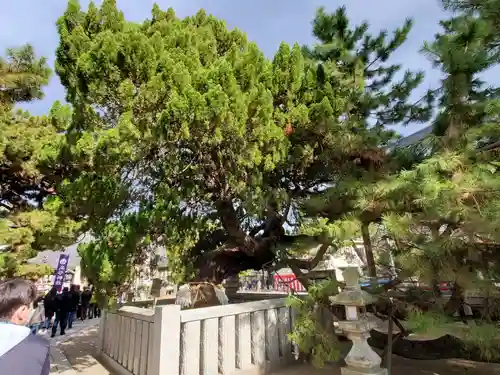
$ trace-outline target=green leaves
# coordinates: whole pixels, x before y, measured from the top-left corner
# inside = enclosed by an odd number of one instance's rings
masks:
[[[25,260],[36,255],[39,250],[59,248],[72,242],[79,225],[71,219],[60,216],[61,202],[55,195],[65,167],[61,165],[59,158],[63,142],[62,132],[68,127],[71,112],[69,108],[56,102],[47,116],[34,117],[21,110],[13,110],[14,105],[43,97],[41,87],[47,83],[51,72],[44,58],[37,59],[31,46],[24,47],[7,51],[7,59],[0,59],[0,152],[0,244],[7,247],[0,263],[0,277],[22,276],[32,278],[50,273],[50,269],[42,266],[24,264]]]
[[[155,18],[139,27],[121,20],[114,5],[107,3],[91,14],[79,12],[78,21],[61,19],[59,23],[62,37],[60,51],[71,51],[72,61],[59,56],[57,71],[70,92],[74,92],[72,103],[83,117],[79,123],[85,127],[74,146],[89,136],[104,148],[101,158],[119,169],[125,168],[160,149],[170,162],[178,161],[214,164],[232,172],[226,178],[228,188],[238,195],[248,181],[258,184],[260,177],[253,169],[271,170],[284,156],[285,145],[283,133],[271,120],[273,111],[271,94],[270,65],[255,45],[247,43],[245,38],[237,31],[227,32],[220,21],[200,14],[184,21],[176,19],[171,11],[167,14],[155,8]],[[151,169],[160,168],[165,178],[177,172],[166,167],[163,157],[151,159]],[[186,178],[197,178],[196,173],[215,174],[215,166],[203,173],[192,167],[186,170]],[[80,30],[97,30],[82,44],[77,42]],[[109,19],[116,20],[93,28],[94,19]],[[210,186],[202,186],[205,193],[211,193],[220,181],[214,181]],[[76,99],[77,95],[85,99],[86,104]],[[70,75],[81,77],[72,81]]]
[[[479,75],[498,64],[500,57],[498,49],[499,33],[494,21],[491,17],[491,6],[494,2],[490,1],[484,2],[479,5],[466,2],[445,1],[445,6],[455,7],[466,11],[454,14],[450,19],[440,22],[444,32],[437,35],[434,41],[424,45],[423,52],[428,55],[431,61],[443,71],[445,77],[442,81],[442,91],[439,100],[441,111],[434,124],[434,133],[442,138],[443,142],[442,147],[451,148],[466,147],[466,135],[469,129],[477,128],[489,122],[486,108],[489,107],[489,102],[498,98],[495,88],[487,87]]]
[[[72,121],[66,132],[63,160],[75,167],[71,176],[65,180],[60,189],[66,203],[65,213],[86,219],[86,227],[94,232],[98,246],[91,251],[108,253],[107,262],[118,249],[107,247],[107,237],[119,222],[123,232],[135,229],[135,240],[149,236],[152,242],[164,246],[176,279],[191,277],[194,263],[203,253],[193,254],[191,248],[215,230],[224,229],[231,238],[244,238],[253,226],[260,226],[277,213],[272,206],[285,213],[294,194],[324,181],[336,180],[338,175],[352,167],[353,154],[359,146],[365,147],[365,132],[356,133],[357,120],[345,116],[365,86],[358,78],[362,68],[356,64],[350,72],[341,71],[335,62],[325,62],[320,66],[304,57],[300,47],[282,44],[272,62],[238,29],[229,31],[223,22],[201,11],[191,18],[178,19],[172,9],[165,12],[155,5],[151,19],[136,24],[125,20],[113,1],[105,1],[101,7],[90,6],[86,13],[73,1],[58,22],[60,44],[57,53],[56,70],[68,94],[68,100],[73,108]],[[126,223],[135,215],[146,215],[148,224],[140,230]],[[123,267],[141,257],[141,250],[119,242],[130,253]],[[376,146],[374,139],[366,147]],[[220,247],[221,242],[208,250]]]
[[[290,295],[287,299],[287,305],[293,308],[296,313],[296,319],[293,332],[289,334],[289,339],[296,344],[297,344],[301,352],[310,354],[312,362],[315,367],[323,367],[326,361],[333,361],[338,360],[340,354],[338,338],[331,333],[333,327],[324,327],[320,318],[320,309],[325,308],[318,305],[317,301],[328,297],[338,293],[338,284],[332,280],[329,280],[316,284],[309,289],[309,295],[301,297]]]
[[[319,8],[313,21],[313,35],[321,42],[312,48],[305,48],[306,54],[315,60],[323,64],[334,62],[339,67],[341,71],[356,75],[358,84],[362,85],[363,90],[357,93],[355,101],[356,105],[351,111],[364,126],[369,126],[368,119],[372,118],[377,126],[390,125],[400,123],[406,124],[428,120],[431,115],[431,101],[422,100],[418,103],[408,103],[411,93],[423,81],[423,72],[406,72],[401,82],[394,82],[394,77],[402,66],[387,64],[389,57],[405,42],[413,24],[408,18],[401,27],[393,31],[392,37],[388,37],[388,30],[381,30],[376,36],[368,33],[368,23],[364,22],[353,27],[350,23],[344,6],[331,13],[327,13],[324,8]],[[393,135],[379,129],[380,133],[385,135],[387,142]]]
[[[32,46],[26,45],[20,48],[16,48],[8,49],[6,59],[0,57],[0,87],[2,87],[0,95],[0,115],[6,110],[11,109],[15,103],[24,102],[42,98],[43,94],[40,88],[48,83],[51,72],[47,65],[45,58],[37,59]]]

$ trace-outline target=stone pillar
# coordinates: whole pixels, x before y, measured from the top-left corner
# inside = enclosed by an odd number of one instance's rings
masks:
[[[335,304],[344,305],[346,309],[346,321],[339,321],[339,327],[353,343],[352,347],[345,359],[347,365],[341,369],[341,375],[387,375],[387,369],[380,368],[381,359],[378,355],[369,345],[367,340],[370,336],[370,330],[375,328],[375,323],[369,321],[365,315],[359,310],[368,304],[374,303],[375,298],[368,293],[362,290],[359,284],[359,272],[357,268],[348,268],[343,272],[343,276],[346,283],[345,289],[337,295],[329,299]]]
[[[225,293],[229,300],[231,301],[234,296],[235,296],[239,289],[239,277],[237,276],[232,276],[225,279],[224,289],[225,287]]]
[[[127,291],[127,302],[129,303],[133,302],[135,294],[134,296],[134,293],[129,291],[128,293]]]

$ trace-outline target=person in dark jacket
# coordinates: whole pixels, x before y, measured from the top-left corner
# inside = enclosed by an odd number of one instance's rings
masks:
[[[71,307],[71,297],[68,288],[64,287],[61,294],[56,295],[55,300],[55,319],[53,324],[51,337],[54,337],[56,333],[58,325],[60,326],[60,334],[64,336],[67,325],[67,321],[68,313]]]
[[[36,297],[36,289],[33,283],[26,280],[18,279],[14,279],[0,283],[0,326],[0,374],[19,375],[49,375],[50,369],[49,342],[41,336],[36,335],[32,335],[30,329],[26,327],[32,310],[33,303]]]
[[[55,313],[55,298],[57,294],[57,290],[54,286],[46,295],[43,300],[45,319],[45,327],[43,327],[47,330],[51,328],[51,323]]]
[[[84,291],[81,294],[81,307],[82,305],[81,320],[83,321],[87,318],[90,302],[92,296],[90,291],[88,287],[84,287]]]
[[[80,293],[76,285],[72,284],[70,288],[70,309],[68,313],[68,329],[71,329],[77,312],[78,307],[80,303]]]
[[[76,313],[76,317],[77,319],[81,319],[81,314],[82,310],[81,305],[81,289],[80,285],[77,285],[76,288],[76,290],[78,294],[79,298],[79,302]]]
[[[94,290],[94,289],[91,290],[92,296],[90,302],[90,310],[92,313],[93,317],[98,318],[100,318],[101,314],[101,309],[100,311],[99,305],[97,300],[97,296]]]

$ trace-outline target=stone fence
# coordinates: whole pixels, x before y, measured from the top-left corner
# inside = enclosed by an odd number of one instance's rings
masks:
[[[180,311],[180,306],[174,305],[159,306],[154,309],[127,306],[115,312],[105,311],[101,319],[99,342],[99,350],[102,360],[118,375],[259,375],[288,365],[294,362],[294,347],[287,337],[292,328],[294,316],[290,308],[286,307],[284,298]]]

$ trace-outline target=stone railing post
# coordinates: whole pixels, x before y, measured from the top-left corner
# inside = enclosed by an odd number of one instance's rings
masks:
[[[180,368],[180,350],[181,328],[181,307],[178,305],[169,305],[165,306],[159,306],[155,308],[152,345],[149,346],[150,353],[147,374],[150,375],[179,374]]]
[[[103,350],[105,337],[105,332],[106,326],[107,310],[102,309],[104,310],[101,310],[101,315],[99,325],[99,334],[97,346],[97,351],[99,355]]]
[[[341,375],[387,375],[387,369],[380,368],[381,359],[378,355],[369,345],[367,340],[370,336],[370,330],[376,326],[374,323],[369,321],[364,313],[361,313],[360,309],[375,301],[375,297],[362,290],[359,283],[359,272],[357,268],[349,267],[343,273],[344,278],[346,285],[345,289],[337,295],[330,298],[332,303],[345,306],[346,310],[346,321],[339,321],[339,327],[353,343],[352,347],[345,359],[347,365],[341,369]]]
[[[239,289],[239,277],[237,276],[231,276],[231,277],[226,278],[224,287],[226,295],[231,302],[232,299],[237,293]]]

